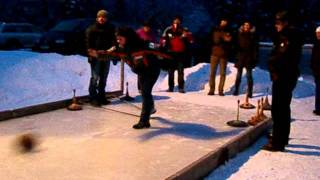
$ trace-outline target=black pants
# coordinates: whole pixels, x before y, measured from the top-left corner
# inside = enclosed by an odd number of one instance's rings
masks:
[[[248,95],[252,96],[253,82],[252,73],[252,69],[250,68],[246,68],[246,75],[247,79],[248,91],[247,90]],[[239,87],[241,83],[241,80],[243,71],[243,67],[239,67],[238,69],[237,67],[237,74],[235,84],[235,92],[239,93]]]
[[[157,80],[160,73],[160,68],[155,68],[151,71],[148,71],[141,73],[138,74],[138,77],[141,90],[142,102],[142,109],[140,117],[140,122],[148,122],[150,117],[151,111],[154,107],[154,103],[152,93],[152,89]]]
[[[169,89],[172,90],[174,89],[174,73],[176,69],[178,72],[178,85],[179,89],[184,89],[184,67],[185,53],[171,53],[171,54],[173,57],[172,61],[174,61],[172,66],[168,69],[168,81]]]
[[[272,144],[276,147],[282,148],[283,147],[288,143],[290,131],[291,115],[291,111],[290,107],[292,96],[292,92],[295,87],[297,82],[297,78],[285,78],[285,79],[273,81],[272,88],[272,107],[271,111],[273,122],[273,133]]]

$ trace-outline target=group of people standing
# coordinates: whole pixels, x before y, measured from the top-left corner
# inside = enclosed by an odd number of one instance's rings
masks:
[[[146,22],[143,27],[135,31],[133,29],[123,27],[116,30],[114,26],[107,20],[108,14],[106,10],[100,10],[97,14],[96,22],[88,28],[86,34],[87,46],[89,54],[89,61],[91,68],[91,76],[89,88],[90,99],[92,105],[97,106],[110,103],[105,97],[105,88],[111,59],[113,60],[117,59],[117,53],[123,54],[120,57],[127,63],[138,76],[138,87],[142,97],[142,109],[139,122],[132,127],[136,129],[149,128],[150,126],[149,119],[151,114],[155,112],[154,103],[152,95],[152,89],[160,73],[160,68],[165,61],[160,59],[167,59],[167,62],[171,62],[167,69],[169,77],[168,84],[168,92],[174,92],[174,71],[178,70],[178,88],[180,93],[185,93],[184,84],[184,61],[187,54],[188,48],[193,42],[192,33],[186,28],[182,26],[182,17],[178,16],[174,17],[171,25],[164,30],[160,40],[151,29],[150,24]],[[276,14],[274,43],[272,52],[268,61],[268,65],[272,82],[272,108],[271,112],[273,121],[273,130],[268,143],[263,149],[273,151],[283,151],[289,140],[291,116],[290,106],[292,97],[292,92],[296,85],[299,74],[299,64],[303,42],[303,37],[302,33],[299,29],[292,25],[288,13],[284,11]],[[258,52],[259,46],[255,28],[250,20],[245,20],[235,34],[229,27],[229,21],[225,18],[221,18],[219,25],[211,30],[210,36],[211,46],[212,48],[210,62],[210,77],[209,82],[210,88],[208,95],[215,95],[215,76],[219,65],[220,80],[218,88],[218,95],[224,96],[224,85],[226,77],[226,72],[227,62],[235,52],[236,58],[235,66],[237,69],[237,74],[234,87],[233,95],[238,95],[240,90],[240,86],[243,69],[246,69],[247,85],[247,94],[251,99],[253,91],[253,85],[252,70],[257,65],[258,59]],[[314,73],[316,85],[316,103],[314,113],[320,115],[320,53],[320,27],[316,29],[317,40],[313,50],[311,67]],[[100,54],[99,51],[104,51],[104,54]]]

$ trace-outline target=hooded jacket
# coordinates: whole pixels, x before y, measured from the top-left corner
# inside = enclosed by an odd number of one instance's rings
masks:
[[[242,25],[239,29],[237,40],[237,60],[235,64],[236,68],[243,68],[241,67],[251,68],[251,69],[255,67],[257,63],[258,45],[258,41],[257,39],[255,27],[252,27],[249,32],[244,32],[243,27]]]

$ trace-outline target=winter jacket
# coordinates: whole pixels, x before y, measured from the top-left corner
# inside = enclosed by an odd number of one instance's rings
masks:
[[[115,28],[113,24],[109,23],[107,23],[103,25],[96,23],[87,28],[86,33],[86,45],[87,49],[104,50],[108,49],[114,45],[116,41],[115,40]]]
[[[212,55],[216,56],[220,58],[226,58],[230,57],[232,49],[232,34],[231,30],[226,27],[227,28],[215,27],[211,32],[211,37],[212,51]]]
[[[179,27],[176,29],[173,28],[173,26],[168,26],[164,31],[162,37],[165,42],[164,45],[167,51],[170,52],[176,52],[178,53],[185,52],[189,43],[192,43],[188,40],[190,40],[190,37],[187,37],[185,33],[184,34],[184,29],[183,27]]]
[[[152,43],[156,42],[156,36],[152,31],[146,32],[145,32],[143,28],[144,27],[140,28],[135,32],[137,33],[139,37],[145,41],[150,42],[154,42]]]
[[[282,31],[277,33],[274,39],[274,46],[270,57],[268,62],[268,66],[272,81],[277,79],[286,80],[299,77],[299,64],[301,56],[303,43],[302,32],[298,29],[294,27],[285,27]]]
[[[316,40],[313,47],[312,51],[311,62],[311,68],[313,72],[313,74],[316,79],[320,79],[320,40]]]
[[[237,60],[235,64],[236,67],[238,68],[242,68],[244,67],[249,68],[251,69],[255,67],[257,63],[258,45],[258,41],[256,36],[255,27],[251,28],[249,32],[245,32],[243,31],[243,27],[242,25],[239,29],[237,40]]]

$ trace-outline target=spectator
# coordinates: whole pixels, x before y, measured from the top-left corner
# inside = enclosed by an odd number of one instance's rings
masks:
[[[86,41],[88,50],[103,50],[111,48],[115,42],[115,30],[114,25],[108,22],[107,15],[108,14],[106,10],[100,10],[97,14],[96,22],[92,25],[86,30]],[[89,57],[88,62],[90,63],[91,71],[91,76],[90,80],[89,89],[90,103],[94,106],[101,106],[101,104],[105,105],[110,103],[105,96],[105,90],[107,78],[109,71],[110,65],[110,61],[100,61],[94,57]]]
[[[257,62],[258,46],[258,41],[256,35],[255,28],[249,21],[245,21],[239,29],[237,41],[237,59],[235,65],[237,69],[237,74],[235,84],[235,89],[233,93],[236,97],[239,93],[239,88],[241,81],[243,69],[244,68],[246,69],[247,83],[248,87],[247,92],[248,97],[252,98],[253,82],[252,73],[252,69],[256,66]]]
[[[320,26],[318,27],[317,27],[315,32],[316,34],[316,39],[312,50],[311,63],[311,69],[312,69],[316,87],[315,92],[315,109],[313,112],[314,114],[319,115],[320,115]]]
[[[292,96],[292,92],[296,85],[299,74],[299,65],[302,49],[303,40],[302,39],[302,33],[297,28],[292,26],[287,12],[283,11],[276,14],[276,18],[275,27],[277,32],[274,41],[274,47],[271,53],[268,63],[269,70],[272,82],[272,105],[271,112],[273,123],[273,128],[272,135],[268,143],[262,148],[269,151],[284,151],[285,147],[288,143],[289,139],[291,118],[291,111],[290,107]]]
[[[173,57],[172,62],[169,68],[168,69],[169,78],[168,79],[168,83],[169,87],[168,92],[173,92],[174,90],[174,73],[177,68],[178,74],[178,82],[179,92],[181,93],[185,93],[184,86],[184,61],[186,61],[187,56],[186,52],[188,44],[193,42],[190,39],[191,33],[188,31],[181,25],[182,21],[182,17],[178,16],[176,16],[173,20],[172,25],[166,28],[163,33],[162,38],[162,43],[161,41],[162,46],[164,46],[167,52],[169,52],[172,57]]]
[[[214,28],[213,29],[211,33],[212,50],[210,62],[210,76],[209,80],[210,88],[208,95],[214,95],[215,93],[215,79],[217,68],[218,64],[219,65],[220,79],[218,90],[220,96],[224,96],[224,86],[226,75],[227,60],[229,57],[231,52],[232,44],[232,35],[231,31],[228,27],[228,20],[225,18],[221,18],[219,26]]]

